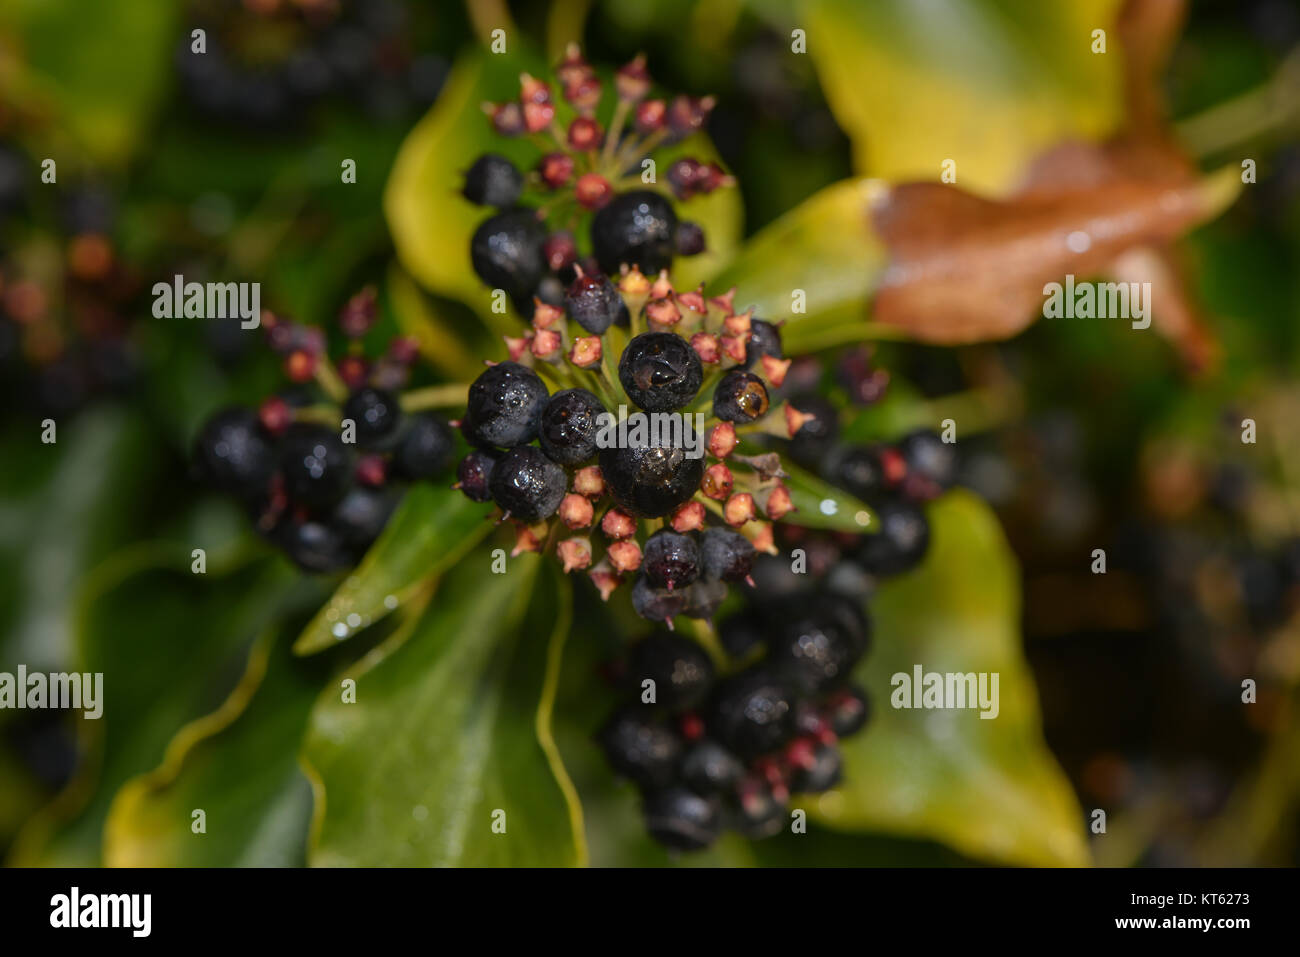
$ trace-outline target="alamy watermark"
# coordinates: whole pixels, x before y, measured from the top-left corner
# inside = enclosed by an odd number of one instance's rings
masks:
[[[213,282],[203,283],[185,281],[182,275],[176,273],[172,283],[160,282],[154,284],[152,291],[155,298],[152,311],[155,318],[239,318],[241,328],[250,329],[258,327],[261,321],[260,283]]]
[[[999,672],[955,673],[925,672],[921,664],[915,664],[912,673],[898,672],[891,677],[891,705],[896,709],[979,709],[981,719],[995,719],[1000,712],[999,695]]]
[[[595,443],[599,449],[620,448],[668,448],[681,449],[688,458],[702,458],[706,448],[703,413],[695,413],[693,426],[691,413],[656,413],[634,412],[629,415],[627,405],[619,405],[617,416],[609,412],[602,412],[597,418],[598,430]]]
[[[1067,274],[1065,283],[1049,282],[1042,288],[1046,298],[1042,312],[1045,318],[1113,318],[1130,319],[1133,329],[1147,329],[1151,322],[1151,283],[1084,282],[1076,284],[1074,274]]]
[[[16,673],[0,672],[0,709],[66,709],[73,708],[83,710],[87,719],[99,719],[102,714],[102,695],[103,673],[28,672],[25,665],[19,665]]]

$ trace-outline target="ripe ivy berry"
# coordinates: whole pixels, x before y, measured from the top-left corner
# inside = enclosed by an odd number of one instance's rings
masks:
[[[288,428],[281,442],[279,462],[284,479],[286,493],[294,503],[310,507],[327,507],[341,500],[351,483],[352,457],[338,435],[328,427],[306,423],[295,423]]]
[[[637,190],[618,195],[597,212],[592,221],[591,235],[594,252],[601,269],[607,274],[617,275],[622,265],[637,266],[643,274],[653,275],[671,266],[678,221],[671,204],[663,195],[647,190]]]
[[[510,160],[498,154],[487,153],[480,156],[467,171],[462,195],[471,202],[477,205],[506,208],[511,206],[519,199],[524,183],[523,175]]]
[[[489,481],[489,489],[496,504],[513,517],[525,522],[537,522],[555,513],[566,492],[567,477],[563,469],[551,460],[538,448],[531,446],[521,446],[510,450],[493,468]]]
[[[682,337],[670,332],[652,332],[639,335],[630,341],[619,361],[619,379],[631,401],[647,412],[665,412],[680,409],[697,396],[703,380],[703,369],[698,355]]]
[[[466,438],[475,445],[509,448],[526,444],[536,437],[539,420],[548,398],[546,386],[533,370],[513,362],[503,362],[486,369],[470,387],[466,415],[461,426]]]

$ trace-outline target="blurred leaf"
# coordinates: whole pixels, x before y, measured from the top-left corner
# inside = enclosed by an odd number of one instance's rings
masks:
[[[104,856],[106,866],[192,867],[291,866],[304,864],[312,810],[312,788],[298,765],[298,753],[311,709],[329,672],[318,658],[308,662],[291,654],[292,629],[281,626],[259,639],[251,654],[243,678],[217,710],[183,727],[169,743],[162,765],[127,782],[115,796],[105,826]],[[193,809],[205,811],[207,832],[198,835],[191,831]]]
[[[249,643],[299,579],[284,562],[252,561],[226,572],[210,566],[205,576],[190,572],[190,546],[152,543],[122,552],[98,567],[82,588],[78,601],[78,655],[73,667],[80,672],[102,673],[102,718],[76,718],[85,756],[77,775],[61,795],[28,823],[14,846],[14,863],[89,867],[100,862],[102,828],[113,795],[128,778],[157,766],[170,739],[182,725],[211,710],[238,680],[229,667],[244,658]]]
[[[821,797],[795,796],[793,806],[806,806],[810,817],[838,830],[878,832],[939,841],[972,858],[1007,864],[1078,866],[1088,862],[1084,814],[1042,739],[1036,695],[1019,636],[1019,589],[1015,563],[995,517],[984,504],[964,491],[952,491],[929,507],[932,535],[931,551],[920,569],[883,584],[871,605],[877,639],[858,675],[874,701],[873,718],[864,731],[843,741],[844,784]],[[928,672],[998,673],[1000,713],[992,720],[981,719],[978,710],[897,710],[890,706],[891,676],[899,671],[910,675],[918,663]]]
[[[457,62],[434,108],[411,132],[396,158],[385,192],[384,206],[399,258],[406,270],[432,293],[465,302],[481,315],[489,315],[490,292],[472,270],[469,238],[490,212],[460,196],[464,173],[484,151],[498,152],[528,170],[541,156],[532,141],[496,136],[481,109],[481,103],[517,97],[519,72],[528,71],[540,76],[548,72],[540,59],[513,53],[502,55],[469,54]],[[709,252],[679,261],[674,270],[676,284],[683,289],[704,280],[732,255],[740,233],[741,201],[731,188],[678,205],[680,215],[703,225]],[[717,157],[706,137],[698,135],[657,155],[657,172],[663,176],[673,157],[687,153],[707,162]]]
[[[787,354],[798,354],[808,350],[809,341],[825,334],[828,319],[861,328],[865,306],[879,279],[887,257],[883,246],[871,230],[870,204],[886,187],[877,180],[859,179],[828,186],[749,239],[733,261],[710,282],[710,289],[720,292],[734,285],[737,309],[754,305],[760,317],[783,322],[782,339]],[[796,290],[806,296],[806,311],[792,314]]]
[[[1068,138],[1100,139],[1111,134],[1122,120],[1122,60],[1113,26],[1121,0],[1077,0],[1067,3],[1045,3],[1038,0],[889,0],[808,0],[805,9],[809,50],[836,118],[852,139],[857,170],[895,182],[910,180],[938,181],[944,161],[955,161],[957,182],[970,191],[998,193],[1012,185],[1030,159],[1049,146]],[[1110,32],[1106,54],[1092,53],[1092,30]]]
[[[413,338],[418,342],[421,355],[435,367],[453,378],[472,380],[482,369],[481,360],[472,353],[458,334],[452,329],[406,272],[394,262],[387,272],[387,294],[402,334]]]
[[[108,3],[86,3],[81,0],[9,0],[0,16],[0,25],[13,25],[21,38],[21,50],[35,75],[29,78],[37,97],[48,100],[58,112],[57,124],[72,134],[95,162],[118,165],[129,157],[162,91],[172,65],[172,52],[181,38],[175,27],[180,5],[165,3],[135,2],[127,9]],[[74,162],[75,157],[57,157]]]
[[[856,533],[871,532],[875,514],[871,508],[846,492],[826,482],[786,460],[781,463],[788,475],[783,481],[797,510],[789,520],[801,526]]]
[[[357,568],[349,574],[299,637],[293,648],[296,654],[312,654],[332,646],[380,620],[397,608],[419,589],[457,561],[493,528],[484,509],[456,490],[419,481],[408,488],[396,512]]]
[[[507,574],[489,574],[486,551],[460,566],[404,640],[369,667],[356,670],[356,703],[347,704],[328,696],[314,710],[303,754],[318,789],[317,818],[310,853],[315,865],[470,866],[552,866],[582,863],[585,857],[580,815],[565,776],[538,740],[549,736],[547,703],[548,647],[567,635],[572,619],[572,592],[548,564],[541,575],[536,555],[512,560]],[[505,833],[493,833],[494,812],[505,811]]]

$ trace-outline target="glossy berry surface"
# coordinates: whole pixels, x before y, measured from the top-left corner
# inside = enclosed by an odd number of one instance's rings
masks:
[[[939,490],[946,490],[952,486],[955,480],[957,468],[957,457],[954,445],[943,442],[939,435],[929,430],[918,430],[905,435],[898,443],[898,449],[906,463],[908,474],[920,475],[936,485]]]
[[[275,466],[275,457],[269,438],[261,427],[257,414],[252,409],[230,408],[217,413],[207,420],[195,441],[194,456],[201,478],[216,490],[248,499],[255,497],[265,491]]]
[[[853,735],[865,725],[870,715],[869,703],[864,691],[859,687],[851,685],[834,695],[828,704],[830,727],[838,737],[847,737]]]
[[[753,669],[727,680],[720,688],[713,702],[708,724],[711,732],[723,745],[743,758],[751,758],[774,751],[791,738],[795,730],[794,700],[786,686],[771,672],[761,669]]]
[[[408,420],[406,430],[394,452],[394,464],[399,474],[412,479],[428,479],[447,470],[455,451],[455,444],[451,428],[440,418],[431,414],[418,414]]]
[[[554,462],[570,466],[584,463],[592,459],[598,451],[597,440],[601,425],[600,415],[606,411],[598,398],[588,390],[577,388],[560,391],[551,396],[542,412],[539,428],[540,447]]]
[[[545,273],[546,265],[542,247],[546,238],[546,231],[531,210],[518,209],[496,214],[483,222],[476,230],[471,241],[471,261],[475,272],[488,287],[504,289],[511,299],[528,301]]]
[[[858,561],[867,571],[877,575],[896,575],[912,569],[921,562],[929,546],[930,536],[929,524],[922,510],[906,502],[886,502],[877,508],[878,530],[876,534],[866,536],[857,556]]]
[[[718,580],[726,582],[742,582],[751,572],[755,556],[754,546],[742,535],[729,529],[710,528],[702,532],[700,546],[702,575],[707,580]]]
[[[563,469],[551,460],[538,448],[531,446],[522,446],[509,450],[493,468],[489,480],[489,489],[496,504],[512,516],[526,522],[535,522],[554,514],[565,495],[567,478]]]
[[[647,620],[665,622],[682,613],[686,605],[686,596],[683,590],[670,591],[666,589],[659,589],[650,584],[644,575],[640,575],[632,587],[631,600],[636,613]]]
[[[798,614],[782,621],[774,628],[769,647],[769,661],[800,693],[811,694],[824,692],[847,680],[852,669],[866,651],[868,638],[863,619],[838,606],[834,598],[826,596]]]
[[[619,379],[630,400],[647,412],[665,412],[680,409],[697,396],[703,380],[703,369],[698,355],[682,337],[668,332],[643,333],[631,340],[619,361]]]
[[[627,311],[621,295],[610,280],[603,274],[585,274],[574,279],[564,296],[564,306],[568,316],[590,334],[601,335]]]
[[[627,662],[627,677],[630,690],[637,694],[643,693],[643,682],[650,680],[654,682],[656,704],[672,711],[692,707],[702,702],[713,684],[714,669],[711,661],[699,644],[687,638],[668,633],[655,633],[636,643],[629,651]]]
[[[858,498],[869,502],[877,500],[887,489],[885,470],[878,450],[872,446],[860,446],[848,447],[835,457],[833,468],[833,481]]]
[[[621,507],[635,515],[646,517],[663,517],[690,499],[698,487],[704,471],[704,459],[691,457],[681,448],[648,445],[640,447],[615,447],[601,450],[599,456],[601,470],[612,496]]]
[[[721,828],[721,816],[715,803],[684,788],[676,787],[654,793],[646,797],[643,812],[647,831],[654,840],[668,848],[683,851],[698,850],[708,846],[717,838]]]
[[[349,566],[354,559],[340,531],[328,524],[318,520],[295,521],[286,519],[276,529],[272,537],[292,561],[305,571],[325,574],[341,570]]]
[[[343,405],[342,417],[354,421],[356,442],[362,448],[376,447],[394,433],[401,419],[401,410],[396,396],[384,390],[367,387],[352,393]]]
[[[691,744],[681,759],[680,773],[683,783],[694,792],[703,796],[718,794],[733,787],[743,775],[745,770],[743,763],[738,758],[715,741],[706,738]]]
[[[698,547],[693,537],[667,530],[661,530],[648,538],[643,549],[642,569],[650,583],[656,587],[669,589],[688,586],[698,577],[700,569],[700,557]]]
[[[503,208],[511,206],[518,200],[524,185],[523,175],[510,160],[498,154],[487,153],[480,156],[467,171],[462,195],[471,202],[479,205]]]
[[[490,482],[491,474],[501,453],[485,450],[472,450],[457,466],[457,486],[461,492],[473,501],[484,502],[491,500]]]
[[[671,266],[674,250],[678,221],[671,204],[663,195],[647,190],[637,190],[618,195],[595,214],[591,226],[592,249],[602,270],[608,274],[617,275],[622,265],[637,266],[643,274],[652,275]]]
[[[664,787],[672,782],[682,749],[681,740],[670,728],[654,719],[649,709],[633,705],[617,711],[598,733],[597,739],[611,768],[618,774],[645,788]]]
[[[295,423],[288,428],[281,442],[279,462],[288,497],[296,504],[312,507],[323,507],[332,505],[340,500],[351,483],[352,457],[338,435],[328,427],[304,423]]]
[[[354,485],[331,512],[329,524],[340,536],[350,549],[365,550],[382,532],[398,501],[398,496],[390,489],[373,489]]]
[[[779,330],[776,325],[761,319],[751,319],[750,324],[750,334],[746,348],[745,367],[749,368],[759,361],[762,356],[768,356],[779,359],[784,357]]]
[[[536,437],[540,419],[548,398],[546,386],[533,370],[513,362],[502,362],[487,369],[470,385],[466,415],[463,424],[466,438],[474,444],[507,448],[526,444]]]
[[[796,792],[809,793],[821,793],[835,786],[840,781],[842,774],[842,760],[839,750],[831,745],[813,744],[806,751],[806,763],[802,763],[794,768],[791,778],[791,789]]]
[[[752,422],[763,416],[769,410],[769,399],[766,387],[762,380],[754,374],[736,369],[726,373],[719,382],[714,393],[713,407],[714,415],[724,421],[742,424]]]

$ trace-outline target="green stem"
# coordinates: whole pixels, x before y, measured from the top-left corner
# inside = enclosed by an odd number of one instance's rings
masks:
[[[409,391],[401,395],[401,408],[407,412],[415,412],[424,410],[463,407],[467,401],[468,384],[454,383],[425,387]]]

